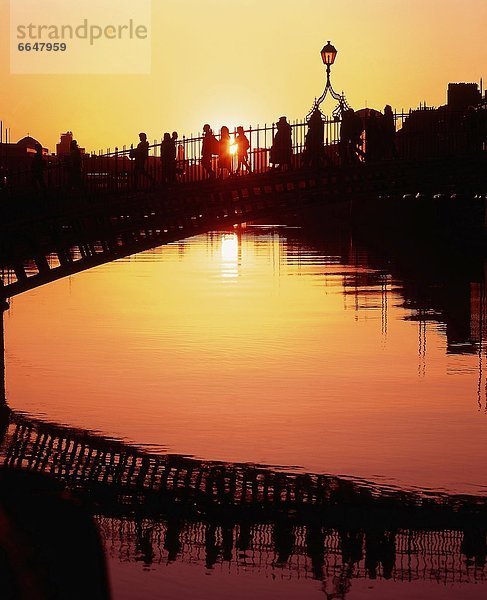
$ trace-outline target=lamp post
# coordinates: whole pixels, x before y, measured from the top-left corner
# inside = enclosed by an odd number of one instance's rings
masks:
[[[309,114],[311,115],[315,110],[319,110],[319,108],[329,92],[333,99],[337,100],[339,104],[333,111],[333,116],[337,119],[339,119],[344,111],[349,108],[348,104],[343,93],[341,94],[337,93],[333,88],[330,77],[331,67],[334,63],[337,55],[337,49],[328,41],[321,51],[321,56],[323,63],[326,67],[326,84],[323,92],[319,98],[315,100],[314,104]]]
[[[322,60],[327,69],[327,81],[325,89],[331,88],[330,75],[331,67],[334,63],[336,58],[337,52],[336,48],[328,41],[326,45],[322,48],[321,53]]]

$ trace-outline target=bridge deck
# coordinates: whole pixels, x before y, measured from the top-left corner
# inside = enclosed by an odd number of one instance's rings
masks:
[[[257,219],[277,217],[281,212],[298,211],[309,205],[346,203],[358,206],[361,196],[384,194],[389,197],[379,210],[384,214],[397,212],[392,197],[406,191],[436,191],[467,188],[471,191],[487,184],[485,157],[476,161],[456,162],[434,161],[419,164],[396,163],[319,171],[301,170],[267,173],[233,178],[222,181],[210,181],[172,186],[145,193],[131,193],[121,196],[57,198],[46,201],[44,206],[28,207],[0,225],[0,264],[3,268],[3,297],[10,297],[54,280],[133,253],[214,229]],[[471,206],[479,225],[483,227],[484,206]]]

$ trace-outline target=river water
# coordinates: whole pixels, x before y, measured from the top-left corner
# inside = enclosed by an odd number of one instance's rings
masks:
[[[205,460],[257,464],[299,473],[322,473],[370,482],[383,488],[450,494],[487,495],[484,449],[487,430],[487,416],[484,337],[486,333],[483,264],[467,258],[451,262],[448,253],[422,254],[395,247],[391,251],[358,241],[350,232],[332,229],[324,234],[311,225],[250,226],[198,236],[105,265],[14,298],[5,319],[7,394],[10,408],[43,420],[90,431],[158,454],[172,453]],[[201,550],[169,558],[163,544],[150,560],[137,543],[127,550],[136,535],[128,523],[100,518],[115,598],[312,598],[458,598],[482,598],[486,592],[482,560],[471,566],[458,541],[452,554],[423,567],[418,563],[413,577],[396,555],[395,576],[375,579],[353,570],[317,577],[298,551],[283,564],[272,554],[271,533],[261,530],[260,558],[249,561],[235,550],[232,558],[220,554],[210,565],[204,557],[205,544],[190,527],[183,535]],[[397,535],[396,548],[408,542]],[[340,542],[330,534],[329,548]]]

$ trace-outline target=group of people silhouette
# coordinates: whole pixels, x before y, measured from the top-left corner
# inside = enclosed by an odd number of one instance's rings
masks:
[[[366,109],[356,112],[350,108],[343,112],[340,133],[339,149],[340,161],[342,165],[357,164],[361,159],[367,162],[397,158],[395,143],[396,133],[394,115],[390,105],[386,105],[383,113],[370,109]]]
[[[218,141],[209,124],[205,124],[203,128],[203,137],[201,151],[201,164],[208,177],[215,178],[217,174],[214,169],[213,156],[218,157],[217,170],[222,178],[226,174],[233,175],[233,161],[232,154],[237,155],[237,166],[235,174],[239,175],[244,166],[247,174],[251,173],[248,156],[250,144],[242,126],[237,127],[234,143],[232,144],[229,128],[223,125],[220,130],[220,138]]]
[[[396,130],[394,116],[391,106],[387,105],[382,113],[372,110],[357,112],[350,108],[343,112],[338,147],[339,158],[342,165],[352,165],[364,160],[371,161],[397,158],[395,143]],[[227,173],[232,175],[232,144],[229,129],[225,126],[220,129],[220,139],[216,138],[209,124],[204,124],[203,131],[202,154],[201,164],[207,177],[214,178],[219,174],[222,178]],[[317,107],[309,117],[307,123],[308,127],[301,162],[304,167],[317,168],[330,165],[331,161],[325,150],[325,124],[321,111]],[[293,167],[293,150],[292,127],[283,115],[277,122],[269,157],[272,170],[287,170]],[[238,176],[244,166],[247,173],[251,172],[248,154],[250,144],[242,126],[238,127],[234,142],[237,159],[237,167],[235,172]],[[213,157],[218,157],[217,168],[215,172]]]
[[[231,175],[250,174],[252,170],[249,161],[250,142],[242,125],[236,128],[233,142],[228,126],[221,126],[219,140],[209,124],[204,124],[201,148],[201,166],[206,176],[211,179],[224,178]],[[168,184],[177,182],[177,175],[181,173],[182,169],[179,165],[184,162],[184,147],[178,144],[178,132],[171,133],[165,132],[160,147],[160,158],[162,170],[162,182]],[[270,162],[274,169],[291,168],[292,152],[292,129],[284,115],[278,121],[270,153]],[[150,148],[145,132],[140,132],[139,137],[139,142],[136,148],[131,148],[129,155],[134,161],[134,184],[137,188],[145,178],[150,184],[154,183],[154,178],[147,169],[147,164]],[[236,158],[236,167],[234,171],[234,154]]]
[[[234,174],[239,175],[244,168],[246,173],[251,173],[248,154],[250,144],[242,126],[237,127],[233,144],[229,128],[223,125],[220,130],[220,140],[215,136],[209,124],[205,124],[203,128],[203,135],[201,147],[201,165],[208,178],[224,177],[233,174],[233,153],[237,158],[237,167]],[[160,147],[160,159],[162,171],[162,182],[166,184],[176,183],[177,175],[181,173],[183,169],[180,165],[184,163],[184,146],[178,143],[178,134],[175,130],[172,134],[165,132]],[[131,149],[129,155],[134,161],[134,186],[138,187],[144,178],[154,184],[154,179],[147,169],[147,162],[149,155],[149,145],[146,134],[142,132],[139,135],[139,142],[136,148]],[[217,164],[215,169],[213,157],[217,157]]]
[[[394,115],[389,104],[382,113],[368,109],[356,112],[350,108],[343,110],[337,149],[341,165],[352,165],[364,160],[371,161],[396,158]],[[304,167],[315,168],[332,165],[332,158],[325,142],[325,123],[321,112],[317,106],[307,120],[308,127],[301,156],[293,153],[293,143],[292,126],[283,115],[277,121],[268,157],[272,170],[288,170],[300,164]],[[238,126],[232,135],[227,126],[222,126],[217,138],[208,122],[203,127],[200,164],[204,177],[211,179],[223,179],[229,176],[252,173],[249,154],[251,143],[242,126]],[[150,145],[145,132],[140,132],[138,145],[130,149],[129,156],[133,161],[133,188],[152,187],[158,179],[164,184],[174,184],[184,172],[189,161],[185,160],[185,141],[178,141],[178,132],[164,133],[160,146],[160,177],[156,172],[152,162],[149,170],[149,159]],[[69,189],[79,189],[83,188],[82,165],[82,154],[75,139],[71,143],[70,152],[64,163]],[[42,147],[38,144],[31,166],[31,179],[35,188],[45,192],[45,164]]]

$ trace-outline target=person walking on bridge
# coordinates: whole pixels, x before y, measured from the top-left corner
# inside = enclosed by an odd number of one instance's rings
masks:
[[[308,129],[305,141],[305,148],[303,154],[303,166],[307,167],[316,168],[321,167],[325,158],[324,147],[324,122],[319,108],[316,108],[308,120]]]
[[[152,176],[147,172],[146,168],[149,152],[149,144],[146,133],[142,132],[139,135],[139,142],[136,149],[131,149],[130,153],[130,157],[134,159],[134,188],[137,189],[143,177],[152,184],[153,180]]]
[[[359,155],[363,157],[364,155],[361,149],[361,136],[364,128],[360,117],[351,107],[343,112],[340,130],[340,134],[339,151],[341,164],[346,166],[359,164]]]
[[[287,166],[288,169],[291,168],[292,152],[292,131],[291,126],[287,121],[287,117],[281,116],[277,125],[277,131],[274,137],[270,153],[270,161],[273,165],[273,169],[277,168],[277,164],[281,171],[283,166]]]
[[[162,179],[163,183],[172,183],[175,181],[176,169],[176,150],[175,141],[168,132],[165,132],[160,149],[161,153],[160,155],[162,167]]]
[[[211,180],[215,178],[215,173],[212,167],[212,158],[213,154],[218,154],[219,144],[211,129],[209,124],[205,124],[203,128],[202,154],[201,164],[204,170]]]
[[[222,179],[225,177],[225,172],[226,170],[230,176],[232,173],[232,157],[230,148],[231,144],[230,132],[228,127],[222,126],[220,131],[219,152],[218,166],[220,171],[220,175]]]
[[[235,139],[235,142],[237,146],[237,156],[238,162],[236,172],[239,176],[242,165],[245,166],[247,174],[251,174],[251,169],[249,165],[248,158],[248,152],[250,145],[249,141],[245,134],[244,129],[241,125],[237,129],[237,135]]]

